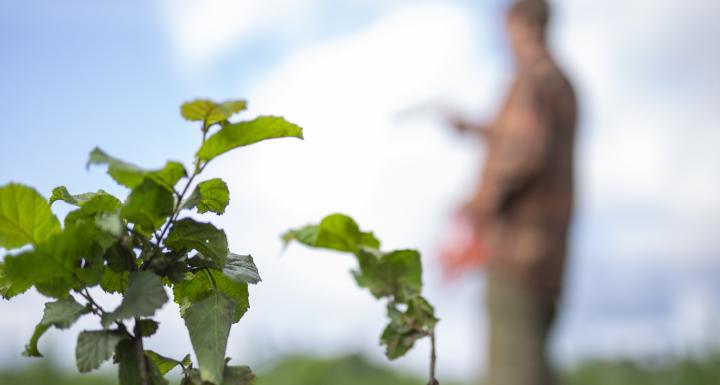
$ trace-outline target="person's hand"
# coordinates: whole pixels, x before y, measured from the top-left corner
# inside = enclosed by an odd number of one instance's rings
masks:
[[[460,114],[456,112],[448,111],[444,111],[442,114],[443,120],[450,126],[454,128],[456,132],[463,134],[472,134],[477,135],[483,139],[488,140],[490,136],[489,126],[470,121]]]
[[[456,130],[458,132],[463,133],[469,130],[471,124],[459,113],[455,111],[447,111],[441,111],[441,115],[445,123]]]

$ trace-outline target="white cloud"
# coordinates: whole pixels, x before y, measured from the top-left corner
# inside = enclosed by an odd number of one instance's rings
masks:
[[[302,26],[307,20],[317,0],[274,0],[252,1],[220,0],[158,0],[158,7],[169,34],[172,44],[183,64],[191,68],[208,64],[225,50],[236,43],[245,41],[249,38],[258,37],[260,33],[270,34],[277,33],[300,32]]]

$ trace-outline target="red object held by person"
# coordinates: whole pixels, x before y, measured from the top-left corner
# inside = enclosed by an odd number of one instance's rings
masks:
[[[477,222],[473,220],[469,214],[465,212],[459,212],[454,217],[449,234],[449,238],[442,243],[440,255],[440,261],[444,275],[447,279],[452,280],[456,279],[465,273],[482,268],[486,265],[488,257],[488,250],[486,241],[482,236],[482,232]]]

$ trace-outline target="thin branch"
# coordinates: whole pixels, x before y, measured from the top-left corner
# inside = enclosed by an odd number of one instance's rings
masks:
[[[199,158],[195,160],[193,172],[182,190],[178,195],[176,191],[177,201],[172,214],[170,218],[163,228],[159,236],[156,235],[156,241],[159,246],[170,227],[178,218],[182,201],[196,176],[200,174],[205,168],[209,162],[208,161],[201,165],[201,161]],[[206,140],[207,134],[207,130],[204,123],[203,125],[202,139],[201,146],[202,146]]]
[[[109,313],[103,309],[92,297],[89,292],[87,288],[84,288],[83,291],[77,290],[75,291],[79,294],[85,299],[87,300],[90,307],[92,313],[102,318]],[[127,329],[124,323],[116,320],[115,323],[119,329],[126,332]]]
[[[89,294],[85,288],[85,292],[81,291],[75,291],[79,294],[86,300],[87,300],[89,305],[90,305],[90,309],[92,313],[101,317],[106,313],[93,299]]]
[[[430,355],[430,359],[429,380],[428,385],[440,385],[435,376],[436,364],[437,357],[436,354],[436,349],[435,332],[434,330],[430,332],[431,353]]]

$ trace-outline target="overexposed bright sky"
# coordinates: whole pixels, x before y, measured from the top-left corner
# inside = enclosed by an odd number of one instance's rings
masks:
[[[348,271],[355,265],[351,257],[292,246],[283,253],[277,236],[287,228],[318,220],[325,214],[338,211],[353,215],[363,227],[376,231],[387,248],[418,247],[425,257],[426,295],[438,305],[440,376],[468,378],[482,371],[484,335],[481,273],[451,284],[441,281],[434,258],[455,205],[470,192],[483,149],[445,128],[432,110],[435,106],[456,108],[480,119],[492,117],[512,71],[502,37],[502,1],[386,1],[274,0],[237,2],[232,0],[131,2],[102,5],[78,0],[62,3],[0,4],[0,112],[3,117],[0,183],[14,181],[34,185],[47,196],[54,186],[66,183],[71,191],[105,190],[125,194],[99,169],[84,170],[87,154],[96,144],[115,156],[148,166],[158,166],[167,158],[189,161],[199,140],[196,128],[180,120],[177,105],[196,96],[218,98],[247,97],[251,107],[246,115],[280,114],[305,128],[305,141],[280,140],[242,149],[210,166],[207,177],[222,176],[231,187],[231,206],[218,223],[228,234],[231,250],[254,255],[264,281],[251,289],[251,310],[232,332],[229,353],[236,361],[259,365],[296,350],[321,354],[360,351],[383,363],[378,337],[384,324],[383,306],[355,287]],[[624,1],[556,0],[555,24],[551,34],[552,47],[579,90],[582,114],[577,156],[578,200],[565,305],[552,346],[557,361],[569,364],[593,355],[642,357],[699,350],[717,341],[720,321],[720,248],[716,236],[720,218],[720,142],[718,98],[720,58],[720,28],[714,19],[720,4],[710,0],[666,0]],[[25,361],[18,356],[41,315],[43,298],[33,292],[1,305],[0,332],[0,366]],[[160,310],[161,330],[148,344],[161,352],[190,351],[189,340],[173,303]],[[76,331],[97,326],[88,317],[68,332],[49,331],[41,344],[71,362]],[[424,373],[428,348],[424,344],[393,365]]]

